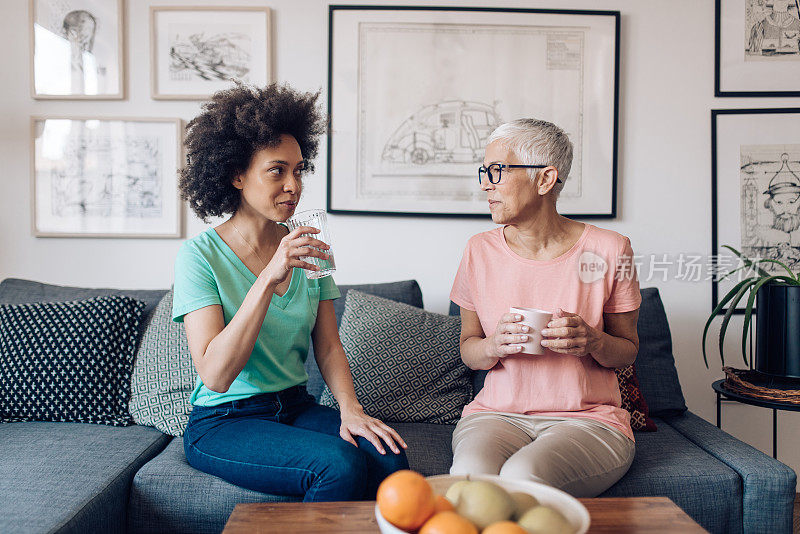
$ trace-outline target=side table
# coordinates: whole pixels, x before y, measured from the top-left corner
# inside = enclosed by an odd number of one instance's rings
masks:
[[[723,400],[737,402],[772,409],[773,415],[773,458],[777,459],[777,410],[796,411],[800,411],[800,405],[786,402],[764,400],[746,396],[727,390],[724,386],[725,380],[721,379],[712,383],[712,388],[716,394],[716,426],[721,429],[721,403]]]

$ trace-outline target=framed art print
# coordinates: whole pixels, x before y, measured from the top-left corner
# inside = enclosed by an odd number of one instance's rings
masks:
[[[715,24],[715,97],[767,97],[800,96],[800,0],[716,0]]]
[[[213,92],[230,87],[233,80],[238,80],[248,84],[263,86],[271,82],[271,46],[270,9],[265,7],[196,7],[171,6],[167,7],[151,7],[151,96],[155,99],[208,99]]]
[[[575,147],[572,168],[559,199],[559,212],[572,217],[614,217],[616,213],[619,12],[561,10],[333,5],[329,7],[329,110],[331,125],[328,147],[328,210],[334,213],[468,217],[488,217],[488,209],[477,179],[488,135],[502,123],[525,116],[551,121],[566,131]]]
[[[750,258],[772,259],[781,261],[796,273],[800,268],[800,108],[778,108],[774,109],[734,109],[712,110],[712,256],[717,272],[725,273],[740,265],[737,258],[721,246],[729,245]],[[712,277],[712,309],[716,306],[721,295],[728,293],[738,280],[734,277],[719,281]],[[773,275],[784,271],[775,263],[764,263],[759,266]]]
[[[32,55],[31,88],[33,99],[120,99],[124,98],[123,53],[123,0],[30,0],[30,35]]]
[[[181,159],[181,121],[177,119],[101,118],[80,118],[49,117],[32,119],[33,144],[32,167],[33,233],[38,237],[156,237],[173,238],[182,236],[182,205],[178,196],[177,175]]]

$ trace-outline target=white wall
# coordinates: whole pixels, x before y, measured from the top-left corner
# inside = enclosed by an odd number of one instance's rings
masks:
[[[680,253],[708,254],[711,246],[710,197],[710,108],[800,107],[800,99],[714,99],[713,94],[714,42],[714,9],[712,0],[570,0],[566,2],[504,0],[504,7],[547,7],[618,10],[622,11],[618,215],[614,221],[589,221],[630,236],[636,254],[676,257]],[[148,0],[128,0],[126,13],[128,82],[127,100],[103,102],[33,101],[29,95],[28,0],[4,0],[0,6],[0,49],[5,50],[0,88],[0,231],[0,278],[20,277],[67,285],[142,288],[165,288],[171,283],[173,260],[181,240],[33,238],[30,229],[30,116],[54,114],[179,117],[188,120],[198,112],[198,103],[154,101],[149,98]],[[445,311],[450,287],[466,238],[491,227],[490,221],[342,216],[331,216],[340,283],[375,282],[414,278],[422,285],[426,309]],[[711,421],[715,419],[714,396],[709,383],[723,376],[715,360],[707,371],[698,352],[702,327],[710,308],[710,282],[647,281],[647,271],[641,273],[643,287],[658,286],[670,319],[678,371],[690,409]],[[274,37],[274,69],[277,78],[303,90],[325,89],[327,68],[327,3],[315,0],[272,0]],[[768,410],[734,404],[724,406],[723,429],[771,455],[771,415]],[[800,413],[779,413],[779,458],[797,470],[800,465],[800,448],[793,446],[800,434]],[[325,206],[325,162],[320,157],[316,175],[307,181],[304,208]],[[174,0],[155,4],[259,4],[251,0]],[[188,213],[186,236],[194,236],[206,227]],[[484,5],[488,2],[439,0],[437,5]],[[729,353],[736,355],[736,337],[731,335]],[[382,259],[378,270],[374,258]]]

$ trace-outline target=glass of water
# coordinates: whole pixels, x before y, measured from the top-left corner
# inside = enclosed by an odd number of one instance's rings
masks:
[[[314,279],[320,278],[332,275],[336,270],[332,247],[331,237],[327,219],[327,213],[323,210],[317,209],[300,212],[287,219],[286,223],[290,231],[302,226],[309,226],[319,229],[321,233],[315,234],[304,234],[324,242],[331,248],[327,250],[315,249],[327,254],[329,259],[324,259],[310,256],[300,257],[304,261],[320,267],[319,271],[304,270],[308,279]]]

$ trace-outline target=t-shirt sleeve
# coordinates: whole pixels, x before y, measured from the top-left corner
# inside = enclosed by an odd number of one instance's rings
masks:
[[[183,322],[184,316],[188,313],[210,305],[221,305],[221,299],[215,278],[211,267],[208,262],[195,248],[188,244],[184,244],[179,250],[175,264],[175,279],[174,283],[172,319],[175,322]]]
[[[633,252],[629,238],[625,237],[622,247],[617,253],[612,274],[613,278],[610,295],[603,308],[603,313],[622,313],[636,310],[640,307],[641,299],[638,276],[635,265]]]
[[[331,300],[339,298],[341,295],[339,290],[337,286],[334,281],[332,276],[326,276],[318,280],[320,291],[320,295],[319,300]]]
[[[450,300],[462,308],[474,311],[476,310],[473,293],[472,282],[474,278],[472,270],[471,251],[471,242],[468,242],[463,254],[459,267],[457,271],[450,295]]]

